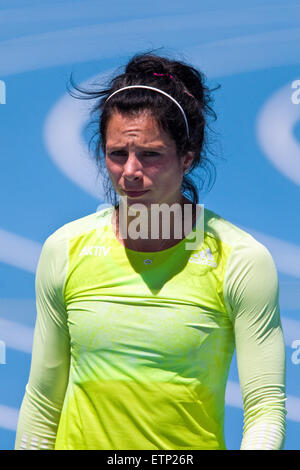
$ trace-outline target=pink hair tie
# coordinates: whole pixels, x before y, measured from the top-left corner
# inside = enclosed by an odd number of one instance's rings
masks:
[[[193,98],[195,97],[185,89],[184,88],[184,92]]]
[[[153,73],[153,75],[160,76],[168,76],[172,79],[174,79],[174,78],[171,74],[167,73],[163,73],[159,74],[157,73]],[[184,88],[184,92],[193,98],[195,97],[185,89]]]
[[[153,73],[153,75],[160,76],[165,76],[165,75],[170,77],[171,79],[175,79],[174,78],[171,74],[167,73],[163,73],[159,74],[157,73]]]

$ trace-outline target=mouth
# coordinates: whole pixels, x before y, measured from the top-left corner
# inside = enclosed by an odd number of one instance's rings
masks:
[[[148,190],[142,191],[128,191],[124,190],[124,191],[128,197],[138,197],[146,193],[147,191],[148,193]]]

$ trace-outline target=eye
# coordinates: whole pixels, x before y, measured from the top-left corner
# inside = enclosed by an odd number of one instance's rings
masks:
[[[128,156],[127,151],[123,150],[114,150],[116,151],[108,152],[108,155],[111,157],[126,157]],[[139,154],[143,157],[148,157],[146,158],[152,157],[156,157],[160,156],[160,154],[159,152],[151,151],[144,151]]]
[[[119,151],[114,151],[109,153],[109,155],[114,156],[127,156],[127,152],[126,151],[118,150]]]
[[[161,155],[157,152],[156,152],[147,151],[143,152],[143,156],[144,155],[152,157],[159,156]]]

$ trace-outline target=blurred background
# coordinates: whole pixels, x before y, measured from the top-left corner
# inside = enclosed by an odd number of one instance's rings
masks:
[[[212,160],[216,163],[217,179],[212,189],[201,195],[201,203],[250,233],[269,249],[277,266],[280,286],[280,305],[286,348],[287,388],[287,433],[285,449],[300,449],[300,219],[300,5],[299,0],[273,0],[229,1],[170,0],[149,2],[112,0],[106,2],[91,0],[1,0],[0,5],[0,149],[1,160],[0,181],[1,201],[0,246],[0,449],[13,449],[18,415],[29,375],[35,314],[34,280],[36,267],[42,245],[49,235],[66,223],[94,212],[104,199],[95,165],[88,155],[87,140],[83,130],[91,103],[73,99],[65,88],[72,72],[77,84],[84,85],[102,79],[127,62],[133,54],[156,49],[159,54],[186,61],[204,72],[210,87],[221,86],[213,95],[215,100],[213,107],[219,118],[214,125],[214,147],[218,155]],[[235,354],[230,371],[226,394],[225,436],[227,449],[239,449],[243,427],[243,412]]]

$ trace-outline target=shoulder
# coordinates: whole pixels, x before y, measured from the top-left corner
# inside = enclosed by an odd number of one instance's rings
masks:
[[[88,215],[70,222],[62,226],[49,235],[43,244],[39,259],[36,272],[37,285],[39,290],[49,288],[58,287],[61,289],[64,284],[69,262],[69,252],[70,240],[77,236],[87,233],[95,229],[101,229],[110,222],[112,211],[111,207]]]
[[[267,306],[272,307],[277,305],[278,297],[278,276],[276,267],[272,256],[267,247],[257,240],[251,234],[212,211],[206,209],[205,214],[205,231],[208,235],[220,241],[225,247],[223,289],[224,300],[231,318],[243,309],[252,312],[253,308],[258,312],[262,311]]]
[[[207,235],[219,240],[222,244],[226,245],[231,256],[231,258],[238,257],[255,259],[270,259],[271,257],[270,253],[266,247],[248,232],[230,221],[224,218],[215,212],[205,208],[204,217],[204,230]]]
[[[268,248],[246,231],[210,210],[205,210],[205,233],[210,236],[219,241],[218,246],[222,252],[223,266],[224,294],[230,294],[231,297],[235,291],[249,290],[252,285],[253,290],[260,290],[264,287],[270,291],[275,291],[278,287],[278,275],[274,260]]]
[[[241,240],[245,240],[249,243],[256,241],[250,234],[244,230],[210,209],[204,208],[204,229],[207,234],[213,237],[219,239],[223,243],[229,246],[233,247],[241,242]]]
[[[81,235],[89,232],[96,229],[100,229],[111,223],[111,218],[113,210],[113,207],[111,206],[85,216],[75,220],[67,223],[62,226],[49,235],[45,242],[48,246],[52,246],[62,244],[70,239]]]
[[[69,252],[70,244],[74,238],[79,237],[92,231],[97,229],[97,236],[100,235],[98,231],[102,231],[106,225],[111,223],[112,210],[113,206],[103,209],[65,224],[56,230],[47,237],[42,246],[37,269],[41,272],[41,267],[45,267],[49,270],[58,271],[65,271],[69,258]]]

